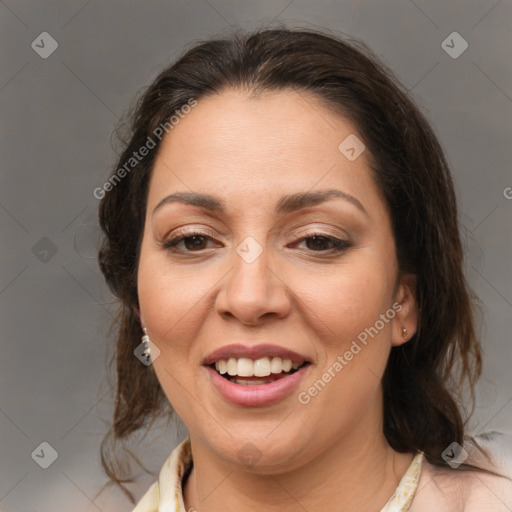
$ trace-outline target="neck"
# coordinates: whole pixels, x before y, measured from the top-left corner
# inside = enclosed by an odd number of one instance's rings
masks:
[[[340,512],[379,511],[388,501],[411,462],[414,455],[395,452],[387,443],[383,435],[375,435],[354,436],[361,438],[354,444],[355,439],[339,439],[307,463],[295,469],[277,474],[258,474],[218,460],[207,450],[193,443],[194,467],[184,487],[184,499],[187,511],[192,507],[201,512],[251,511],[260,510],[286,512],[299,509],[312,510],[335,510]]]

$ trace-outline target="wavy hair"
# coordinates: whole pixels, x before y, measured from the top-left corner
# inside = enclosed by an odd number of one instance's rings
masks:
[[[426,459],[435,465],[445,465],[441,453],[453,441],[463,444],[468,413],[461,403],[474,404],[474,385],[481,372],[481,349],[475,333],[473,296],[464,277],[463,256],[454,186],[442,148],[431,126],[399,81],[363,42],[352,38],[335,36],[321,31],[280,27],[249,32],[235,31],[229,35],[196,43],[182,54],[176,62],[162,71],[140,97],[131,115],[123,151],[112,173],[111,179],[157,129],[193,98],[200,103],[202,97],[234,88],[244,90],[249,95],[284,89],[313,93],[328,109],[345,117],[358,128],[370,156],[372,176],[386,200],[392,223],[399,271],[415,273],[417,280],[416,296],[419,309],[420,328],[406,344],[392,348],[382,383],[384,400],[384,434],[390,446],[399,452],[424,452]],[[137,274],[139,251],[143,232],[149,180],[160,143],[105,193],[99,205],[99,220],[104,235],[99,254],[100,268],[112,292],[119,300],[115,353],[111,363],[116,363],[116,393],[112,424],[101,445],[102,464],[108,475],[134,503],[133,497],[123,484],[134,480],[117,476],[115,447],[157,417],[172,411],[151,366],[145,367],[133,354],[143,335],[138,315]]]

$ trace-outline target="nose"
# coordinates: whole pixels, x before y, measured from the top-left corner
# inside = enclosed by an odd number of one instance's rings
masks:
[[[289,314],[290,308],[290,295],[287,287],[278,273],[269,266],[272,262],[271,254],[269,249],[265,249],[254,261],[246,260],[235,251],[233,253],[232,268],[222,281],[222,287],[216,298],[216,308],[219,314],[227,318],[235,318],[245,325],[258,325],[270,317],[283,318]]]

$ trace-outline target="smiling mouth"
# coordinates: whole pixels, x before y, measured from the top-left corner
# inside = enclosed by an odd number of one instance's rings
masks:
[[[219,375],[233,383],[246,386],[253,385],[261,385],[268,384],[289,376],[303,368],[311,363],[307,361],[299,362],[293,362],[289,359],[282,359],[279,357],[266,357],[255,360],[244,358],[235,359],[237,358],[222,359],[208,366],[216,371]]]

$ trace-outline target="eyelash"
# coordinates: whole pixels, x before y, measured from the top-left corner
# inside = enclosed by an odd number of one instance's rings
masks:
[[[315,238],[324,240],[332,243],[335,247],[318,251],[312,250],[310,251],[313,253],[335,254],[343,252],[351,247],[352,243],[320,232],[313,232],[306,234],[293,243],[298,243]],[[192,251],[188,250],[184,251],[176,248],[179,243],[187,239],[199,236],[208,239],[214,239],[206,233],[199,231],[191,231],[189,232],[182,232],[162,243],[162,247],[165,249],[180,253],[199,253],[205,249],[201,249],[198,251]]]

